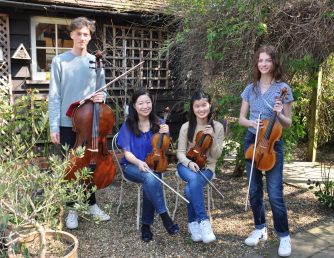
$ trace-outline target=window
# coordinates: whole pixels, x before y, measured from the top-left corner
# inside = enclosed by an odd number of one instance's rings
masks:
[[[73,42],[70,36],[70,31],[68,30],[68,26],[72,20],[68,19],[53,18],[45,17],[31,17],[31,31],[32,65],[32,74],[33,80],[45,80],[49,79],[49,73],[51,68],[51,64],[53,57],[57,55],[65,52],[69,50],[73,47]]]

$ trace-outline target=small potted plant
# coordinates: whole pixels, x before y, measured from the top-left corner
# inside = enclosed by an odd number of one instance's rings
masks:
[[[67,182],[63,180],[70,163],[68,158],[62,159],[56,155],[50,157],[50,170],[41,170],[38,164],[32,163],[29,154],[27,159],[20,159],[10,160],[2,163],[0,167],[0,176],[1,180],[0,187],[0,216],[5,222],[1,225],[5,225],[7,221],[11,219],[11,231],[6,238],[6,245],[16,245],[21,242],[27,242],[33,237],[39,236],[39,243],[40,247],[38,252],[39,257],[45,257],[47,245],[47,233],[46,229],[52,228],[56,228],[59,223],[59,219],[56,215],[67,202],[75,202],[74,208],[83,211],[87,210],[87,205],[85,201],[87,197],[86,186],[80,182],[89,176],[89,171],[85,169],[76,173],[77,179]],[[79,157],[83,155],[83,148],[79,149],[75,152]],[[55,230],[54,232],[55,238],[59,237],[63,232]],[[29,229],[25,231],[24,227]]]

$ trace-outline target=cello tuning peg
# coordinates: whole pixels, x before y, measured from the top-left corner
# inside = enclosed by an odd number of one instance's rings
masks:
[[[276,99],[278,99],[278,96],[273,97]]]
[[[90,60],[89,63],[91,64],[96,63],[94,61]]]
[[[104,64],[106,64],[106,61],[104,60],[101,62]]]
[[[288,97],[285,97],[286,100],[288,100]]]

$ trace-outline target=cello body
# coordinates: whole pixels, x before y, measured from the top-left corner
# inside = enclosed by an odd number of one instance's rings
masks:
[[[73,130],[77,134],[75,146],[73,148],[75,149],[80,146],[85,147],[85,153],[83,158],[79,158],[72,155],[70,151],[72,165],[65,179],[70,180],[75,177],[74,173],[79,170],[79,171],[85,167],[89,167],[93,173],[92,178],[88,178],[85,182],[87,184],[92,183],[92,186],[97,186],[97,189],[103,189],[111,184],[115,177],[116,169],[112,154],[110,154],[107,148],[107,135],[111,132],[114,122],[114,114],[112,110],[108,105],[97,103],[88,102],[83,105],[76,107],[73,112],[71,117],[73,126]],[[99,116],[98,137],[96,140],[98,148],[94,148],[92,137],[94,110],[94,105],[99,105]]]

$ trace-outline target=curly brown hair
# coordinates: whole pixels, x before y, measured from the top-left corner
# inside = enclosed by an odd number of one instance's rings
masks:
[[[95,22],[94,20],[90,20],[85,17],[78,17],[71,22],[69,26],[69,29],[71,32],[76,30],[76,29],[85,27],[85,26],[89,28],[91,34],[95,32],[96,28],[95,26]]]
[[[275,82],[279,81],[283,81],[283,71],[282,67],[280,63],[280,57],[278,52],[274,46],[270,45],[262,45],[257,51],[254,55],[253,64],[253,90],[255,91],[257,84],[261,77],[261,74],[258,68],[258,62],[260,53],[266,53],[271,57],[273,65],[272,70],[272,77],[275,81]]]

